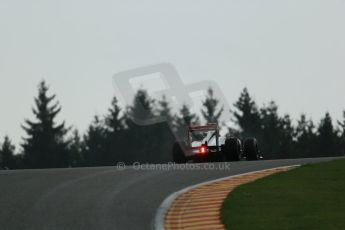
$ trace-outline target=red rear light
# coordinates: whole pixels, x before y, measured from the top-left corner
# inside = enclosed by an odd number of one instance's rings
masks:
[[[206,153],[206,147],[205,146],[201,146],[200,149],[200,153],[203,153],[201,154]]]

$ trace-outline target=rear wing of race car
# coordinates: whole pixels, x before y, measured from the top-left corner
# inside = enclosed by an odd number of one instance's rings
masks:
[[[192,144],[192,133],[197,132],[203,132],[214,131],[216,136],[216,146],[218,149],[219,143],[219,127],[217,123],[210,123],[206,125],[193,125],[188,127],[188,138],[187,142],[190,147]]]
[[[199,131],[211,131],[215,130],[213,131],[219,130],[218,124],[216,123],[209,123],[211,124],[203,125],[193,125],[188,127],[188,129],[190,132]]]

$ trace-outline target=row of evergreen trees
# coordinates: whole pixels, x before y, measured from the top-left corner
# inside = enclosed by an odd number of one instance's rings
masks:
[[[183,138],[186,134],[186,125],[197,124],[209,122],[218,122],[223,112],[223,108],[218,99],[214,97],[212,89],[208,89],[208,95],[202,104],[201,119],[185,105],[180,109],[179,114],[173,114],[169,104],[165,97],[157,101],[151,98],[145,90],[139,90],[136,94],[132,105],[125,108],[120,107],[116,98],[112,100],[109,110],[104,116],[95,116],[85,134],[81,136],[77,130],[67,126],[64,122],[57,124],[56,119],[61,110],[55,95],[49,95],[47,84],[43,81],[39,84],[38,93],[33,111],[36,120],[26,120],[22,126],[26,133],[19,152],[15,154],[15,147],[6,135],[0,148],[0,168],[48,168],[113,165],[117,162],[124,162],[129,164],[135,162],[163,163],[171,161],[171,148],[176,136]],[[229,128],[229,134],[244,138],[252,136],[259,140],[261,150],[265,159],[326,156],[345,155],[345,111],[343,121],[338,121],[338,125],[334,128],[331,115],[327,112],[317,126],[309,119],[305,115],[301,115],[295,126],[289,115],[279,116],[278,107],[274,101],[259,108],[245,87],[231,112],[236,127]],[[144,126],[136,124],[135,119],[147,119],[164,116],[168,121]]]
[[[247,89],[244,89],[238,101],[234,104],[235,110],[233,113],[234,120],[240,128],[239,135],[243,137],[252,136],[256,137],[259,141],[261,149],[266,159],[326,156],[345,155],[345,110],[343,113],[343,121],[338,121],[336,128],[330,115],[327,111],[317,126],[311,119],[307,119],[305,114],[302,114],[298,120],[296,125],[293,124],[291,117],[287,114],[280,116],[278,112],[278,105],[273,101],[259,108],[249,94]]]

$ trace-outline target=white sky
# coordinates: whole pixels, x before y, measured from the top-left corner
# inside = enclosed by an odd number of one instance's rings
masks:
[[[247,86],[259,104],[274,99],[280,107],[280,113],[290,113],[295,119],[302,111],[317,120],[328,110],[334,118],[340,118],[345,106],[344,100],[345,92],[345,0],[284,0],[247,0],[189,1],[184,0],[164,1],[127,1],[102,0],[94,1],[0,0],[0,138],[7,134],[18,144],[23,133],[20,124],[26,118],[32,118],[31,108],[38,83],[43,77],[51,86],[52,92],[56,93],[63,107],[60,117],[84,131],[96,113],[103,115],[110,103],[114,90],[112,84],[112,74],[137,67],[164,62],[168,62],[174,65],[185,83],[192,83],[204,80],[215,80],[221,87],[229,102],[234,103],[243,87]]]

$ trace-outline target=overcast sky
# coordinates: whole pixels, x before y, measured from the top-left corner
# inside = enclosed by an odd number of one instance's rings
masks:
[[[217,81],[230,103],[237,99],[242,88],[247,86],[259,104],[274,99],[280,107],[280,113],[289,113],[296,119],[303,111],[317,121],[328,110],[334,118],[340,118],[345,105],[345,0],[287,0],[283,1],[279,0],[193,1],[180,0],[168,1],[124,1],[104,0],[92,1],[0,0],[0,138],[7,134],[18,144],[23,133],[19,125],[26,118],[32,118],[31,110],[38,82],[43,79],[47,81],[63,106],[60,118],[84,131],[95,114],[104,114],[114,93],[112,82],[112,75],[118,72],[142,66],[164,62],[173,64],[186,84],[212,79]]]

